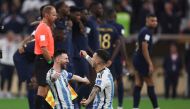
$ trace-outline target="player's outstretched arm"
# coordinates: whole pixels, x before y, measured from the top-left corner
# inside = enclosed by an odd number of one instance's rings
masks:
[[[93,66],[93,62],[91,58],[87,53],[86,51],[82,50],[80,52],[80,56],[85,58],[90,64],[92,66]]]
[[[79,82],[85,83],[86,84],[90,84],[90,81],[86,78],[88,77],[85,77],[83,78],[77,75],[73,75],[71,79],[72,80]]]
[[[97,94],[100,90],[101,89],[97,86],[94,86],[87,100],[85,99],[82,100],[81,103],[83,106],[87,106],[90,102],[92,102]]]

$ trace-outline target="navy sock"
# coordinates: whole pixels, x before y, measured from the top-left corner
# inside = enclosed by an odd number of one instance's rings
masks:
[[[141,95],[140,97],[141,89],[141,87],[137,86],[135,86],[134,89],[133,97],[133,101],[134,105],[133,103],[133,108],[138,108],[139,106],[140,99]]]
[[[44,101],[44,97],[37,95],[36,94],[35,103],[35,109],[45,109]]]
[[[157,97],[155,93],[154,86],[148,86],[148,95],[151,101],[154,108],[158,108],[158,106]]]
[[[122,106],[123,102],[123,98],[124,92],[123,83],[120,79],[118,82],[117,90],[118,88],[118,106]]]

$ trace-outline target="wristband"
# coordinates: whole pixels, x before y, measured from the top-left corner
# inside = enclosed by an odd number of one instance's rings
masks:
[[[86,59],[88,60],[90,57],[89,55],[86,55],[85,58]]]
[[[50,60],[49,59],[48,64],[51,64],[53,62]]]

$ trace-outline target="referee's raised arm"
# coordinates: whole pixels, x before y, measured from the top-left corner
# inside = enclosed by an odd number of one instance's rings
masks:
[[[35,104],[35,109],[42,109],[42,107],[47,107],[44,109],[51,109],[51,107],[45,100],[45,98],[49,89],[46,80],[46,75],[48,71],[52,66],[52,58],[54,54],[54,41],[51,28],[52,28],[53,24],[57,17],[57,15],[56,11],[54,7],[50,5],[46,5],[48,6],[44,6],[41,13],[42,13],[42,19],[36,30],[35,35],[35,45],[34,52],[36,56],[35,63],[35,68],[36,76],[38,84],[38,89]]]

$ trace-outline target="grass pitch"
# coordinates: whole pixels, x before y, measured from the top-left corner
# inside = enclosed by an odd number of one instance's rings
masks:
[[[160,109],[190,109],[190,99],[166,99],[168,100],[161,98],[159,98],[159,101]],[[28,109],[28,102],[26,98],[24,99],[0,99],[0,109]],[[152,109],[152,107],[149,99],[147,98],[142,98],[141,101],[140,105],[140,109]],[[122,109],[132,109],[132,104],[133,106],[132,102],[133,104],[132,98],[126,98],[128,99],[124,99],[124,103],[123,104],[124,108]],[[114,109],[118,109],[116,108],[117,106],[117,99],[115,98],[113,103]]]

